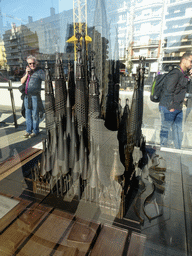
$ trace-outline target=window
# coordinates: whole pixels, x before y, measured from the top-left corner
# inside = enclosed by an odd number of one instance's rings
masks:
[[[151,101],[150,95],[154,78],[159,73],[169,72],[175,65],[179,65],[182,54],[187,51],[192,52],[192,0],[92,0],[16,1],[0,0],[0,165],[0,255],[105,255],[123,255],[127,253],[131,255],[186,255],[192,252],[191,234],[192,216],[192,86],[187,89],[191,90],[187,103],[184,101],[186,84],[191,81],[184,77],[180,81],[186,81],[174,92],[175,98],[167,89],[162,105]],[[37,57],[39,69],[46,70],[46,80],[36,84],[38,92],[30,92],[30,86],[37,77],[31,70],[31,76],[24,76],[29,79],[28,95],[23,94],[26,108],[30,107],[28,112],[35,112],[33,106],[36,99],[44,106],[45,114],[29,122],[21,114],[22,99],[18,88],[21,84],[21,79],[26,70],[26,57],[32,54]],[[40,133],[36,137],[25,135],[26,124],[34,124],[36,120],[40,121]],[[164,130],[164,116],[175,116],[178,112],[180,125],[170,125],[169,131]],[[2,194],[6,194],[14,209],[2,217],[2,210],[9,208],[9,203],[2,204]],[[141,55],[144,59],[144,69],[138,68]],[[182,86],[181,103],[176,100]],[[35,72],[41,73],[43,78],[43,72],[36,68]],[[130,116],[128,113],[126,103],[129,104]],[[191,67],[188,59],[186,69]],[[94,252],[94,247],[98,245],[98,251]],[[19,203],[15,206],[15,197]],[[33,132],[29,126],[29,133]],[[10,169],[12,163],[16,164]],[[123,226],[123,231],[118,234]],[[171,112],[171,108],[177,109]],[[166,84],[165,89],[170,85]]]

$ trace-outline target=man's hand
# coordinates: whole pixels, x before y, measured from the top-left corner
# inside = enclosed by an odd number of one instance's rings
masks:
[[[171,109],[168,111],[173,112],[175,111],[175,109]]]
[[[31,70],[29,66],[27,66],[26,69],[26,74],[28,75],[29,74]]]
[[[23,85],[26,81],[28,77],[28,75],[29,75],[31,70],[29,66],[27,66],[26,69],[25,75],[21,78],[21,82]]]
[[[192,76],[192,69],[190,69],[189,72],[190,76]]]

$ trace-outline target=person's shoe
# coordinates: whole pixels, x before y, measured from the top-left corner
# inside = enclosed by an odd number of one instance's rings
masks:
[[[37,134],[33,133],[32,132],[29,136],[29,138],[31,138],[37,136]]]
[[[28,138],[31,134],[26,132],[23,136],[24,138]]]

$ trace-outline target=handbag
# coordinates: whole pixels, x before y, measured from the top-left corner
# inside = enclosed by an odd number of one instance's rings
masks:
[[[18,87],[18,88],[21,93],[24,93],[25,91],[25,84],[23,84]]]

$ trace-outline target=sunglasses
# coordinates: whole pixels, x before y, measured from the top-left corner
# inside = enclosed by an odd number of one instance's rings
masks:
[[[32,63],[27,63],[30,65],[36,65],[36,63],[34,62]]]

